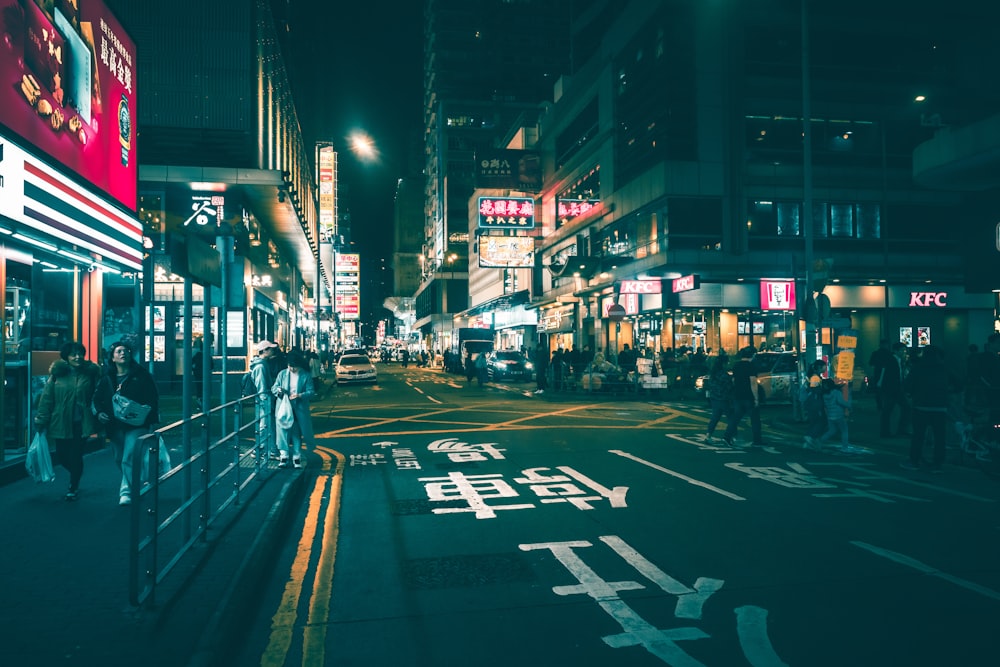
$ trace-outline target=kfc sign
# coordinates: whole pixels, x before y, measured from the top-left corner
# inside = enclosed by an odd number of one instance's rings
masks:
[[[661,281],[657,280],[623,280],[620,284],[620,294],[661,294]]]
[[[947,292],[910,292],[909,307],[937,307],[942,308],[947,306],[947,300],[948,296]]]
[[[795,299],[795,285],[793,281],[774,281],[762,280],[760,284],[761,294],[761,306],[762,310],[795,310],[796,306]]]
[[[696,273],[691,275],[683,276],[672,281],[672,292],[677,293],[694,290],[700,288],[700,278]]]

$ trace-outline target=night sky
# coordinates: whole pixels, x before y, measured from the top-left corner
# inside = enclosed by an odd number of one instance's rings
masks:
[[[422,0],[399,2],[368,0],[357,2],[306,0],[291,0],[286,45],[286,58],[303,134],[309,150],[317,139],[333,141],[338,150],[341,173],[341,210],[346,203],[351,210],[353,238],[358,251],[385,257],[391,252],[393,199],[397,179],[406,172],[408,146],[420,140],[422,129],[423,43]],[[377,164],[362,163],[346,147],[346,137],[356,130],[369,133],[381,155]]]

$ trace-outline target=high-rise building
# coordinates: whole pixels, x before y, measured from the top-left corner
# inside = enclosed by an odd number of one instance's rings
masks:
[[[446,348],[452,327],[452,315],[468,307],[468,259],[472,240],[469,234],[469,200],[474,190],[474,170],[477,151],[495,148],[523,113],[537,114],[538,104],[552,99],[554,83],[570,68],[569,28],[574,3],[570,0],[426,0],[425,15],[424,149],[426,158],[422,260],[422,282],[415,294],[416,322],[429,347]]]

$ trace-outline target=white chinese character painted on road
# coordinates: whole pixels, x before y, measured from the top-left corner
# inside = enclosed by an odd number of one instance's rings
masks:
[[[583,510],[594,509],[590,502],[608,499],[613,508],[626,508],[625,496],[629,487],[620,486],[609,489],[569,467],[560,466],[556,469],[565,474],[544,476],[540,471],[547,471],[551,468],[537,468],[522,470],[523,477],[515,478],[515,482],[529,485],[532,491],[540,498],[542,503],[553,503],[568,502]],[[572,482],[575,480],[598,495],[591,495]]]
[[[373,454],[350,454],[350,467],[383,464],[386,462],[384,455],[380,453]]]
[[[726,467],[745,473],[751,479],[761,479],[782,486],[792,488],[819,489],[836,488],[836,485],[824,481],[801,465],[792,463],[787,469],[774,466],[748,466],[741,463],[726,463]]]
[[[581,559],[576,550],[592,547],[589,541],[519,544],[521,551],[548,550],[577,579],[578,584],[552,587],[553,592],[559,596],[588,595],[621,626],[623,632],[603,637],[603,641],[612,648],[641,646],[665,663],[677,667],[701,667],[702,663],[685,652],[678,644],[683,641],[711,638],[707,633],[694,626],[660,629],[646,621],[617,594],[621,591],[640,590],[646,587],[635,581],[605,581]],[[701,620],[703,606],[712,594],[722,588],[724,580],[699,577],[691,588],[665,573],[617,536],[603,536],[599,538],[640,573],[667,593],[677,597],[674,613],[675,618]],[[785,663],[775,653],[767,635],[767,611],[758,607],[746,606],[736,609],[738,638],[745,656],[752,667],[785,667]]]
[[[442,452],[447,454],[449,459],[454,462],[467,462],[486,461],[487,457],[497,460],[504,460],[502,452],[506,450],[494,447],[497,443],[470,444],[454,438],[445,439],[437,440],[428,445],[428,450],[432,452]]]
[[[534,504],[519,504],[492,506],[486,504],[487,499],[518,497],[517,491],[501,478],[500,474],[468,475],[453,471],[446,477],[437,477],[419,478],[420,482],[425,482],[425,491],[432,502],[454,501],[458,500],[465,501],[466,507],[435,508],[431,511],[436,514],[442,514],[474,512],[477,519],[485,519],[496,518],[496,510],[509,510],[534,508]]]

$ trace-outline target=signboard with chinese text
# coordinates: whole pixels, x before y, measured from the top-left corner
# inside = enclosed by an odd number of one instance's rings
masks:
[[[600,200],[592,199],[557,199],[557,217],[562,225],[576,218],[587,214],[600,204]]]
[[[534,264],[534,237],[481,236],[479,242],[479,267],[484,268],[532,268]]]
[[[5,30],[6,51],[0,62],[0,122],[55,162],[107,194],[131,212],[135,210],[138,178],[135,138],[137,57],[135,44],[101,0],[58,1],[20,0],[0,0],[0,15],[8,24]]]
[[[479,149],[476,156],[475,187],[485,189],[509,189],[533,192],[540,191],[542,183],[541,159],[538,152],[508,149]]]
[[[761,310],[787,310],[794,311],[796,307],[795,292],[795,285],[794,281],[788,280],[761,280],[760,284]]]
[[[535,225],[534,212],[534,200],[530,198],[510,197],[501,198],[487,197],[479,197],[479,204],[478,226],[482,228],[501,229],[533,229]]]
[[[347,254],[337,253],[335,261],[335,312],[339,314],[342,320],[355,320],[360,318],[360,255],[351,253]]]
[[[319,194],[318,207],[320,234],[321,243],[332,243],[336,233],[336,209],[337,155],[332,146],[321,146],[318,152],[318,188]]]

